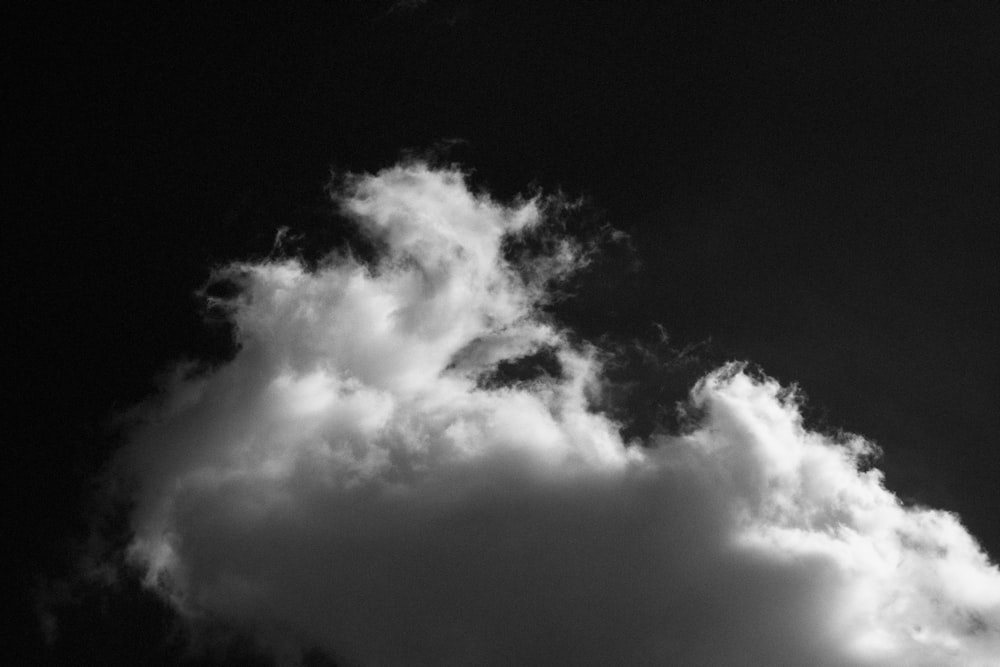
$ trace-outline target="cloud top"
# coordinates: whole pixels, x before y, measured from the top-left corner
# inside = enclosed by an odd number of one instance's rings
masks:
[[[688,431],[629,445],[621,440],[619,425],[592,407],[602,388],[600,354],[559,328],[542,311],[548,287],[585,261],[582,248],[549,232],[539,198],[506,205],[469,189],[461,172],[412,163],[349,179],[337,196],[340,207],[375,246],[378,258],[368,263],[341,253],[312,268],[294,259],[234,263],[215,275],[240,287],[234,297],[213,300],[234,323],[239,349],[233,360],[207,371],[179,365],[158,396],[134,409],[129,441],[116,467],[134,488],[130,555],[151,586],[192,619],[207,613],[252,630],[291,663],[303,647],[320,646],[346,664],[642,664],[987,665],[1000,651],[1000,574],[953,514],[903,505],[865,464],[874,447],[858,436],[834,438],[804,429],[795,393],[734,363],[704,377],[690,392]],[[561,371],[514,382],[483,382],[499,366],[542,350],[552,353]],[[510,244],[548,234],[547,253],[516,256]]]

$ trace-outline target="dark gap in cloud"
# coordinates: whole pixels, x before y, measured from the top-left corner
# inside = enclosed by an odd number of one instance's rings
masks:
[[[622,342],[606,335],[597,340],[601,349],[607,351],[603,361],[603,388],[594,403],[595,409],[601,410],[621,425],[622,436],[625,441],[645,443],[654,435],[675,435],[695,426],[700,421],[689,401],[691,388],[699,378],[728,361],[708,340],[678,348],[672,345],[664,327],[650,328],[648,336]]]
[[[243,291],[244,287],[240,284],[235,276],[224,276],[210,281],[202,290],[203,295],[210,303],[218,300],[229,301],[240,295]]]
[[[544,347],[539,350],[519,358],[501,360],[495,367],[477,378],[477,386],[484,389],[495,389],[503,387],[514,387],[535,381],[548,379],[557,381],[564,379],[562,364],[560,363],[556,349],[551,347]]]

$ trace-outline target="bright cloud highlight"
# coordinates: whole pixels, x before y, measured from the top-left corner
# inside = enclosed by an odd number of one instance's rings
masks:
[[[379,252],[372,264],[342,253],[310,269],[294,258],[232,264],[216,276],[240,287],[235,297],[213,300],[234,323],[239,349],[233,360],[207,371],[179,366],[159,396],[138,407],[116,470],[133,488],[131,559],[147,574],[147,582],[188,616],[211,615],[252,630],[282,658],[292,662],[304,647],[320,646],[346,665],[676,664],[683,665],[989,665],[1000,655],[1000,573],[952,514],[902,505],[874,469],[862,470],[873,446],[858,437],[836,439],[804,429],[794,393],[734,363],[706,376],[692,389],[687,409],[693,417],[686,433],[624,444],[618,425],[592,407],[603,386],[599,352],[572,339],[540,311],[550,285],[584,262],[584,249],[568,240],[549,242],[546,255],[510,257],[507,243],[549,233],[539,199],[504,205],[469,189],[461,172],[410,163],[348,180],[337,201]],[[553,351],[562,372],[514,383],[484,382],[499,365],[542,350]]]

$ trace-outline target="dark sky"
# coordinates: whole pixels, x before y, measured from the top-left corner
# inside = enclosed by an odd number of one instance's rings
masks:
[[[996,526],[1000,376],[996,350],[1000,281],[994,236],[1000,213],[997,11],[990,3],[801,3],[735,8],[726,3],[579,3],[560,12],[532,2],[277,3],[269,9],[172,4],[25,16],[6,52],[14,76],[7,107],[15,115],[6,153],[15,169],[5,226],[12,298],[5,328],[13,331],[13,428],[5,440],[17,481],[10,507],[26,548],[17,571],[26,605],[39,575],[56,575],[68,563],[69,536],[82,534],[89,478],[115,445],[105,432],[106,415],[144,395],[155,372],[178,354],[209,354],[220,348],[219,336],[205,335],[193,293],[219,261],[268,252],[280,225],[304,232],[317,248],[338,241],[324,190],[331,169],[361,171],[389,166],[406,152],[452,143],[449,156],[473,171],[473,181],[504,197],[531,185],[585,197],[601,219],[630,234],[631,241],[581,279],[578,297],[556,310],[585,335],[655,340],[659,322],[677,347],[711,339],[702,352],[712,361],[750,359],[781,380],[801,384],[819,421],[866,435],[882,445],[888,483],[901,497],[955,511],[995,558],[1000,552],[1000,528]]]

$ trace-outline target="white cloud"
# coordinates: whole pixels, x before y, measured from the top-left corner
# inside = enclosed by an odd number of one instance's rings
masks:
[[[295,656],[302,647],[319,645],[350,664],[634,664],[987,665],[1000,651],[1000,574],[952,514],[902,506],[875,470],[858,471],[871,446],[859,438],[838,441],[804,430],[793,394],[734,365],[716,371],[691,390],[691,408],[702,417],[690,432],[629,448],[615,424],[589,406],[602,381],[597,351],[572,343],[537,310],[549,280],[565,275],[582,257],[571,243],[524,271],[503,259],[504,240],[545,231],[538,201],[506,206],[469,191],[461,174],[416,163],[353,179],[341,194],[340,205],[381,250],[372,267],[341,255],[312,270],[293,260],[233,264],[218,274],[241,285],[240,295],[219,303],[234,321],[241,348],[232,361],[205,373],[179,368],[158,398],[139,407],[118,470],[135,484],[131,557],[148,573],[147,582],[189,616],[208,613],[252,629],[280,655]],[[555,350],[563,373],[502,388],[476,381],[499,364],[544,348]]]

